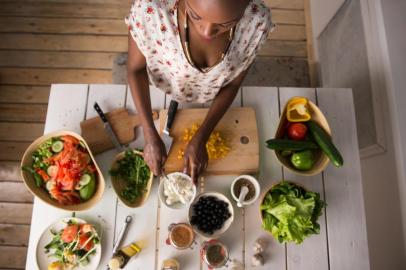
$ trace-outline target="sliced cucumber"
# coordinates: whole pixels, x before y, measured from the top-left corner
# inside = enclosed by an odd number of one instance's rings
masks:
[[[46,185],[46,189],[49,191],[53,190],[55,188],[56,184],[57,183],[53,180],[48,180],[50,181],[47,181]]]
[[[51,148],[53,152],[57,153],[63,150],[64,146],[63,142],[58,140],[59,141],[55,141],[52,145]]]
[[[90,182],[92,178],[91,175],[87,174],[83,174],[81,177],[79,182],[80,186],[84,187],[86,185],[90,183],[88,182]]]
[[[58,171],[58,167],[54,165],[50,166],[47,169],[47,174],[52,178],[53,178],[57,175]]]
[[[92,197],[95,192],[96,188],[96,182],[95,177],[92,173],[92,175],[89,175],[90,179],[88,183],[89,184],[84,185],[79,191],[80,196],[82,200],[88,200]],[[82,181],[82,178],[81,179]]]

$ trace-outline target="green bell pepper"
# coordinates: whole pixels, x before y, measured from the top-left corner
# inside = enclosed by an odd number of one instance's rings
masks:
[[[292,155],[291,158],[291,162],[294,167],[299,170],[304,170],[302,171],[310,170],[313,166],[315,162],[312,151],[311,150],[307,150],[305,151],[297,152]]]

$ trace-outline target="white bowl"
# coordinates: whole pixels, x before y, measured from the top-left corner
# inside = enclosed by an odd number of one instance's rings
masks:
[[[193,206],[195,204],[196,204],[200,197],[211,196],[215,197],[220,200],[228,203],[228,209],[231,215],[231,217],[226,220],[221,229],[217,230],[211,235],[205,233],[201,231],[195,226],[192,225],[193,230],[198,234],[203,237],[209,239],[214,239],[219,237],[225,232],[226,232],[231,225],[234,219],[234,210],[232,205],[229,199],[224,195],[220,193],[216,192],[205,192],[207,193],[202,193],[197,196],[193,201],[189,208],[188,218],[189,220],[190,225],[191,223],[191,219],[194,213]]]
[[[185,204],[183,204],[180,202],[175,203],[171,205],[168,205],[166,202],[166,197],[164,193],[164,184],[165,178],[163,177],[161,177],[160,183],[158,189],[158,195],[161,202],[163,204],[167,207],[171,209],[181,209],[188,205],[192,202],[195,197],[197,192],[196,187],[193,183],[193,195],[190,201]],[[182,177],[187,179],[192,182],[192,178],[188,175],[180,172],[176,172],[166,175],[169,177],[176,175],[178,175]]]
[[[241,179],[246,179],[250,181],[254,186],[255,188],[255,194],[253,198],[247,201],[243,201],[242,204],[244,205],[248,205],[252,204],[259,198],[260,192],[260,187],[259,183],[256,178],[253,177],[249,175],[240,175],[232,182],[231,187],[231,194],[234,200],[235,200],[237,203],[239,198],[234,194],[234,186],[237,181]]]

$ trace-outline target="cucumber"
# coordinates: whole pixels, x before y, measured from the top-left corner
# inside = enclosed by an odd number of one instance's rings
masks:
[[[53,178],[57,175],[58,171],[58,167],[54,165],[52,165],[48,167],[47,170],[47,174],[52,178]]]
[[[57,153],[63,150],[64,146],[63,142],[58,140],[58,141],[53,142],[52,146],[51,147],[51,148],[53,152]]]
[[[79,183],[81,187],[82,185],[82,187],[86,185],[90,182],[92,177],[88,174],[83,174],[81,177]]]
[[[307,122],[306,123],[314,139],[333,164],[334,166],[339,167],[343,166],[344,162],[341,154],[332,141],[330,136],[326,133],[324,129],[320,127],[317,123],[311,120]]]
[[[83,186],[79,191],[79,196],[80,194],[81,199],[85,201],[90,199],[93,195],[95,193],[96,187],[96,182],[95,177],[93,174],[88,176],[90,176],[90,179],[87,185]]]
[[[270,149],[281,151],[296,151],[309,150],[318,149],[319,147],[317,144],[311,141],[297,141],[285,139],[272,139],[267,141],[266,140],[267,147]]]

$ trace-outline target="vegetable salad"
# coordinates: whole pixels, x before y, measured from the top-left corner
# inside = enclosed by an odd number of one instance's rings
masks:
[[[96,253],[97,246],[100,244],[100,238],[92,224],[80,224],[74,219],[70,219],[67,223],[65,228],[56,232],[51,230],[53,237],[51,241],[44,248],[46,254],[57,259],[57,261],[52,262],[47,268],[51,270],[56,269],[72,269],[89,264],[92,255]]]
[[[90,199],[96,191],[96,169],[88,152],[83,142],[69,135],[59,137],[54,137],[41,144],[32,156],[32,167],[23,167],[22,169],[32,173],[37,186],[45,189],[53,199],[64,205],[70,205],[77,204]]]

